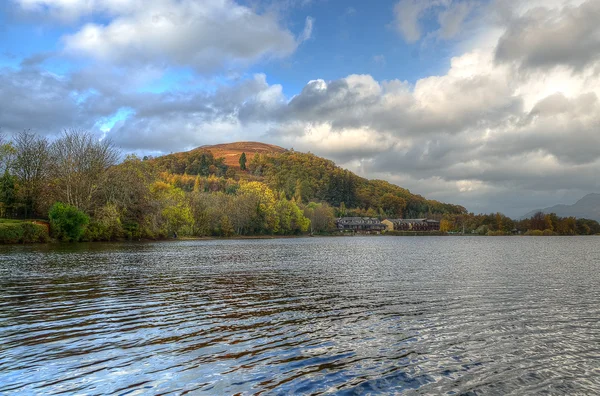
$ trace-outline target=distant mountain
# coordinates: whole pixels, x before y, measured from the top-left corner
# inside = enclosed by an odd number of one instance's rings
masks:
[[[592,219],[600,222],[600,194],[594,193],[585,196],[572,205],[566,205],[562,204],[542,209],[532,211],[526,214],[523,218],[529,218],[538,212],[542,212],[546,214],[553,213],[560,217],[572,217]]]

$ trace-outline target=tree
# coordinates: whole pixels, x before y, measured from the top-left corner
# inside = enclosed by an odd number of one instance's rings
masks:
[[[6,170],[3,175],[0,179],[0,217],[12,217],[14,214],[14,208],[16,203],[17,197],[16,187],[17,182],[16,177],[12,175]]]
[[[64,131],[62,137],[53,143],[51,147],[52,163],[52,174],[57,200],[62,201],[89,213],[93,208],[96,195],[106,181],[109,168],[115,164],[119,156],[119,152],[109,140],[98,141],[89,132],[70,130],[72,131]]]
[[[239,159],[240,169],[243,171],[247,170],[246,169],[246,161],[247,161],[245,152],[243,152],[240,157]]]
[[[64,241],[78,241],[82,236],[86,226],[89,222],[89,217],[83,212],[77,208],[71,205],[65,204],[61,202],[57,202],[52,207],[49,213],[49,217],[52,234],[57,238]]]
[[[220,227],[220,232],[222,236],[227,237],[231,236],[234,234],[234,230],[230,220],[229,219],[226,215],[221,218]]]
[[[155,199],[159,203],[160,209],[160,233],[163,237],[175,233],[185,235],[191,235],[194,227],[194,220],[193,213],[185,196],[184,191],[164,182],[159,181],[150,186]]]
[[[279,226],[278,234],[293,234],[307,231],[310,223],[310,220],[305,217],[303,213],[297,205],[295,201],[287,201],[284,191],[281,191],[278,199],[275,205],[275,210],[279,220],[278,222]]]
[[[239,195],[253,203],[251,225],[250,227],[253,232],[260,233],[277,233],[279,229],[279,219],[276,214],[275,207],[276,200],[274,194],[271,189],[262,183],[254,181],[240,184]]]
[[[30,131],[25,130],[17,134],[14,139],[14,148],[16,152],[12,167],[15,175],[18,179],[20,187],[19,191],[25,210],[25,217],[39,215],[38,209],[39,201],[44,195],[43,190],[48,179],[49,173],[49,164],[50,154],[48,141],[44,138],[38,136]]]
[[[334,212],[333,208],[326,203],[320,203],[310,202],[304,209],[304,214],[310,221],[310,234],[322,232],[327,232],[334,228],[335,222]]]
[[[544,230],[546,225],[545,216],[542,212],[536,212],[532,217],[530,221],[530,226],[532,230]]]
[[[443,232],[448,232],[450,231],[452,227],[452,223],[448,220],[446,219],[442,219],[440,222],[440,231]]]
[[[4,174],[6,172],[11,170],[14,159],[16,152],[12,143],[6,141],[4,135],[0,133],[0,172]]]
[[[388,216],[393,217],[399,218],[403,216],[404,209],[405,209],[407,204],[405,200],[402,198],[390,193],[385,193],[381,198],[381,203],[382,207]]]
[[[150,191],[150,187],[157,176],[155,170],[148,161],[143,161],[131,154],[120,164],[108,170],[106,179],[111,182],[103,184],[99,191],[100,199],[106,204],[114,204],[119,212],[122,225],[126,232],[126,236],[131,238],[150,237],[146,232],[149,228],[156,228],[150,224],[160,209]]]

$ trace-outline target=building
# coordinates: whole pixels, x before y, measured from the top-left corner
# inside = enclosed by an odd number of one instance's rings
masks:
[[[386,226],[377,218],[361,217],[344,217],[336,219],[336,225],[339,231],[342,232],[367,233],[367,234],[372,233],[378,234],[385,230]]]
[[[388,219],[381,221],[385,225],[387,231],[440,231],[440,223],[439,221],[427,219],[423,218],[424,219]]]

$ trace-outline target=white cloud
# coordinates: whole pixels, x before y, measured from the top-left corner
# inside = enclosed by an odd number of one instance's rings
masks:
[[[312,38],[312,34],[314,21],[314,18],[310,17],[307,17],[305,22],[305,26],[303,31],[300,37],[300,42],[306,41]]]
[[[210,0],[199,2],[188,0],[150,1],[129,14],[119,15],[105,25],[91,23],[86,25],[78,32],[64,38],[66,51],[73,54],[87,56],[114,64],[139,66],[141,64],[152,64],[160,66],[191,66],[201,72],[210,72],[221,69],[247,65],[266,57],[279,57],[289,55],[297,48],[298,42],[291,32],[281,26],[273,15],[260,15],[230,0]],[[307,26],[301,39],[309,38],[312,28],[312,19],[307,19]]]

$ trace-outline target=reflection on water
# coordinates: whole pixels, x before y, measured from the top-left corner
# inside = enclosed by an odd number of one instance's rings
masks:
[[[304,394],[327,393],[348,394],[416,392],[426,394],[505,394],[509,393],[594,394],[600,393],[600,238],[349,237],[264,240],[0,247],[0,394]]]

